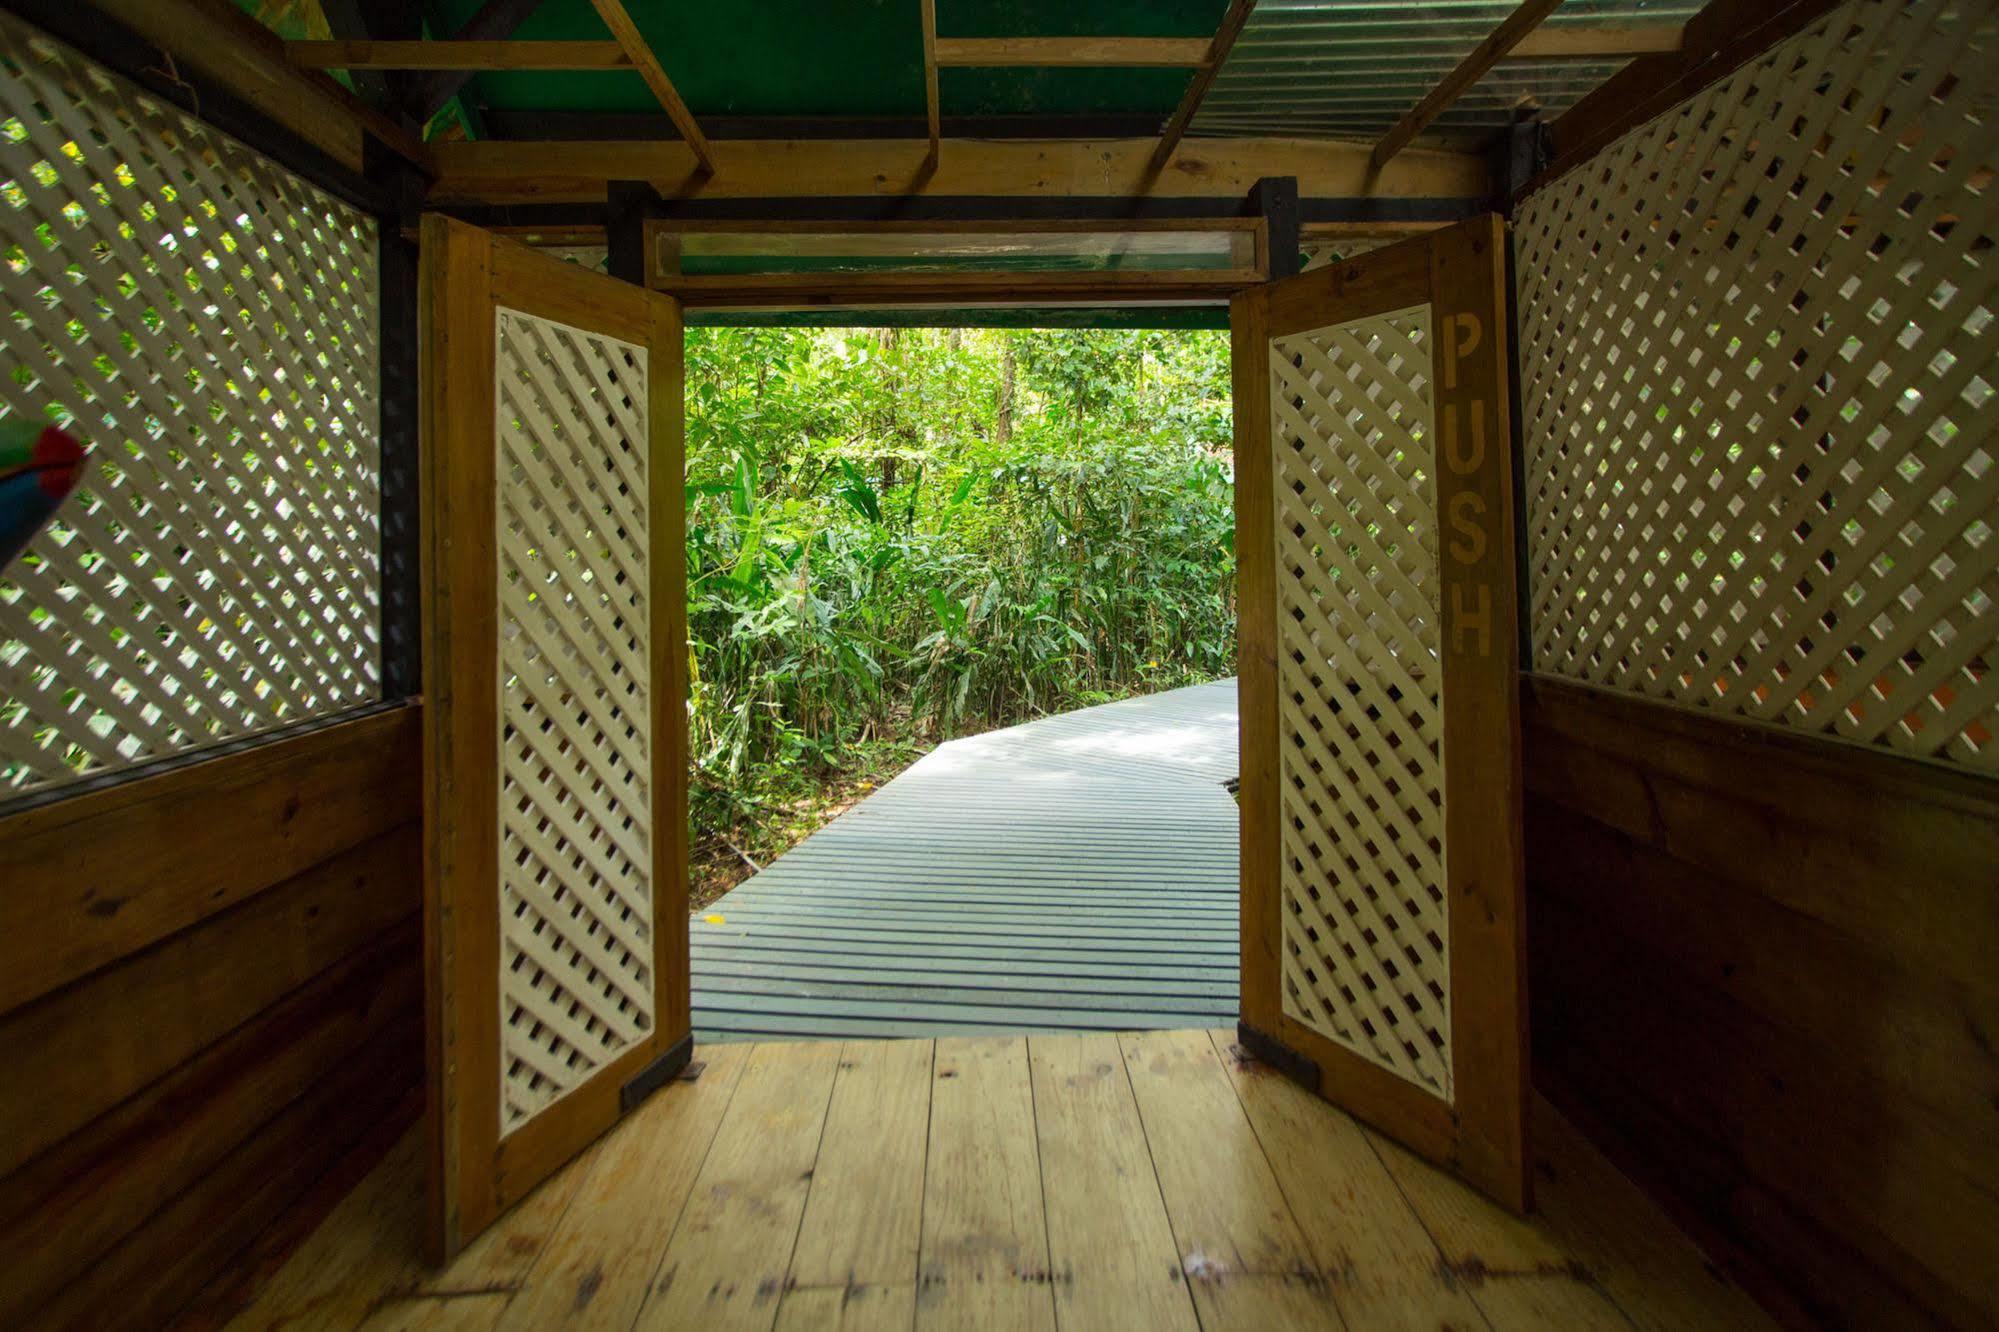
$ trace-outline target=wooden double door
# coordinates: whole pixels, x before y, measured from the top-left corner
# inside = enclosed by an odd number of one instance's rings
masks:
[[[1323,1095],[1517,1209],[1528,1205],[1516,613],[1503,224],[1486,218],[1237,295],[1233,308],[1240,601],[1242,1037]],[[687,712],[681,312],[676,302],[437,216],[422,233],[427,945],[432,1255],[445,1259],[685,1063],[691,1046],[686,899]]]

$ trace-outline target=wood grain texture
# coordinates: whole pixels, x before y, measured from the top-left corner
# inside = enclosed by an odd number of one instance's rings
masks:
[[[1247,1117],[1271,1160],[1282,1163],[1278,1183],[1310,1244],[1317,1271],[1338,1274],[1334,1298],[1349,1327],[1418,1329],[1475,1325],[1482,1317],[1464,1288],[1443,1269],[1440,1253],[1358,1125],[1344,1116],[1325,1116],[1311,1095],[1268,1066],[1244,1059],[1233,1047],[1233,1033],[1211,1033]]]
[[[420,168],[429,168],[429,151],[417,136],[365,103],[323,73],[295,68],[286,58],[282,39],[225,0],[95,0],[94,7],[160,47],[163,52],[218,82],[282,126],[310,142],[349,169],[359,172],[363,165],[362,145],[365,131]]]
[[[920,1328],[1054,1328],[1055,1318],[1049,1283],[1049,1253],[1026,1039],[1000,1036],[947,1038],[937,1041],[932,1083],[916,1326]]]
[[[946,142],[937,168],[926,172],[927,144],[924,140],[721,140],[711,145],[717,172],[703,177],[689,148],[676,142],[540,141],[439,143],[432,149],[440,174],[427,199],[432,205],[545,202],[601,202],[610,180],[646,180],[670,198],[759,198],[904,195],[1030,197],[1155,195],[1238,199],[1265,176],[1296,175],[1302,197],[1481,198],[1488,188],[1482,157],[1410,148],[1378,174],[1370,173],[1366,148],[1321,140],[1205,139],[1183,147],[1162,171],[1148,172],[1153,139],[1094,141],[951,140]]]
[[[402,707],[60,800],[0,819],[0,879],[10,886],[0,897],[0,1014],[145,947],[412,819],[417,812],[418,709]]]
[[[750,1048],[736,1045],[706,1052],[700,1079],[655,1096],[601,1140],[586,1163],[580,1161],[541,1186],[546,1189],[574,1174],[581,1181],[570,1203],[575,1211],[536,1260],[498,1326],[526,1330],[561,1325],[627,1332],[644,1302],[750,1056]],[[454,1281],[465,1281],[453,1264]]]
[[[585,70],[633,68],[631,58],[617,42],[582,40],[293,40],[285,43],[286,57],[299,68],[361,70]]]
[[[0,1181],[0,1241],[15,1257],[0,1275],[0,1325],[21,1326],[159,1211],[199,1184],[233,1148],[253,1137],[279,1108],[306,1094],[328,1070],[360,1056],[371,1042],[393,1026],[411,1027],[418,1010],[415,923],[409,922],[391,931]],[[414,1066],[400,1074],[406,1086],[415,1078]]]
[[[722,1328],[770,1328],[776,1316],[806,1202],[840,1054],[837,1043],[755,1046],[659,1267],[654,1294],[641,1309],[635,1329]]]
[[[1340,1318],[1332,1294],[1291,1211],[1268,1158],[1206,1031],[1137,1033],[1120,1037],[1126,1066],[1179,1253],[1203,1325],[1335,1325]]]
[[[1213,83],[1250,18],[1257,0],[1231,0],[1221,22],[1180,101],[1162,129],[1160,138],[1147,162],[1147,177],[1156,176],[1171,161]]]
[[[462,1299],[472,1326],[628,1325],[638,1296],[638,1326],[691,1326],[689,1308],[714,1309],[726,1325],[908,1330],[915,1326],[1130,1328],[1191,1325],[1190,1279],[1203,1328],[1594,1327],[1606,1312],[1623,1327],[1770,1327],[1567,1125],[1545,1115],[1539,1163],[1559,1213],[1520,1222],[1451,1177],[1371,1140],[1350,1118],[1264,1069],[1227,1062],[1228,1032],[1171,1033],[738,1046],[720,1052],[698,1080],[676,1082],[549,1185],[570,1190],[562,1213],[526,1270],[468,1269],[471,1254],[411,1285],[420,1149],[414,1135],[309,1239],[236,1329],[251,1332],[301,1326],[347,1332],[374,1311],[421,1311]],[[919,1282],[812,1281],[797,1262],[843,1244],[814,1230],[849,1226],[854,1210],[811,1203],[823,1182],[847,1196],[858,1177],[833,1115],[859,1125],[873,1088],[897,1088],[876,1136],[892,1174],[920,1159],[921,1197],[884,1187],[876,1227],[886,1235],[920,1220]],[[667,1224],[675,1229],[666,1262],[648,1284],[641,1254]],[[910,1069],[924,1072],[921,1115],[903,1103]],[[879,1250],[903,1262],[901,1240]],[[1051,1253],[1037,1244],[1044,1214]]]
[[[1441,587],[1446,873],[1449,916],[1456,1142],[1452,1163],[1475,1185],[1518,1212],[1532,1205],[1525,1132],[1528,1071],[1522,761],[1518,696],[1519,628],[1516,616],[1513,475],[1515,442],[1511,437],[1504,221],[1491,215],[1430,235],[1433,320],[1438,330],[1436,408],[1439,426],[1434,467],[1437,513],[1442,535]]]
[[[712,174],[715,166],[708,140],[621,0],[590,0],[593,6],[676,128],[703,171]]]
[[[990,67],[1079,67],[1112,68],[1151,67],[1199,67],[1208,61],[1212,40],[1208,38],[1084,37],[995,37],[935,39],[936,62],[941,66]]]
[[[1029,1038],[1029,1054],[1052,1277],[1059,1325],[1067,1327],[1106,1327],[1129,1321],[1149,1328],[1194,1330],[1198,1324],[1117,1037],[1108,1033],[1075,1037]]]
[[[915,1287],[932,1073],[932,1046],[924,1041],[844,1041],[796,1252],[791,1265],[792,1280],[803,1287]]]
[[[1523,0],[1519,6],[1383,136],[1373,149],[1371,160],[1377,168],[1384,166],[1526,37],[1561,4],[1562,0]]]
[[[1999,1024],[1989,959],[1999,908],[1989,889],[1999,830],[1999,793],[1989,779],[1536,678],[1526,690],[1537,1068],[1578,1114],[1610,1126],[1642,1175],[1794,1290],[1812,1317],[1887,1326],[1936,1318],[1971,1325],[1994,1317],[1988,1273],[1999,1260],[1989,1193],[1970,1185],[1999,1162],[1990,1038]]]
[[[413,915],[412,870],[417,830],[408,826],[328,860],[251,901],[0,1019],[0,1054],[11,1068],[38,1070],[32,1082],[14,1082],[0,1101],[0,1174],[14,1169],[80,1126],[167,1074],[218,1038]]]

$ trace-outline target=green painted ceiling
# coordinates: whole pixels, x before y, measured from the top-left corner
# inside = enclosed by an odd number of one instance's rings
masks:
[[[921,117],[925,112],[919,0],[627,0],[627,7],[684,99],[697,115]],[[944,116],[1170,114],[1191,76],[1188,70],[1010,69],[945,69],[940,72],[940,107]],[[1226,0],[938,0],[940,37],[1040,36],[1208,36],[1219,26]],[[469,105],[509,111],[657,111],[658,105],[636,73],[618,72],[490,72],[477,75],[464,91]],[[513,35],[525,39],[604,39],[609,35],[588,0],[545,0]],[[482,0],[423,0],[431,34],[452,35],[481,8]]]

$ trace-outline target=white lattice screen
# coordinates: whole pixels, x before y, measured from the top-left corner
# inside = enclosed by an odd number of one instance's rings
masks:
[[[60,423],[93,447],[77,492],[31,549],[0,574],[0,792],[19,792],[339,711],[380,697],[376,224],[223,135],[0,13],[0,297],[0,418]]]
[[[1517,218],[1534,668],[1593,683],[1999,772],[1999,682],[1990,670],[1999,637],[1999,467],[1995,467],[1999,197],[1999,7],[1946,0],[1854,0],[1526,200]]]
[[[648,406],[646,349],[504,308],[497,315],[497,437],[500,664],[501,1133],[517,1128],[649,1032],[654,1020],[648,545]]]
[[[1425,306],[1272,340],[1272,420],[1276,532],[1284,1007],[1288,1015],[1337,1043],[1448,1100],[1452,1092],[1445,878],[1438,549],[1435,503],[1430,313]]]

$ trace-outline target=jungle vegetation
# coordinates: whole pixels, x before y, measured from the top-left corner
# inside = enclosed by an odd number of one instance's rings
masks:
[[[688,546],[695,858],[764,859],[823,816],[827,803],[885,776],[935,740],[1090,704],[1222,677],[1233,671],[1234,567],[1228,347],[1223,333],[1110,330],[835,329],[707,327],[687,333]]]

